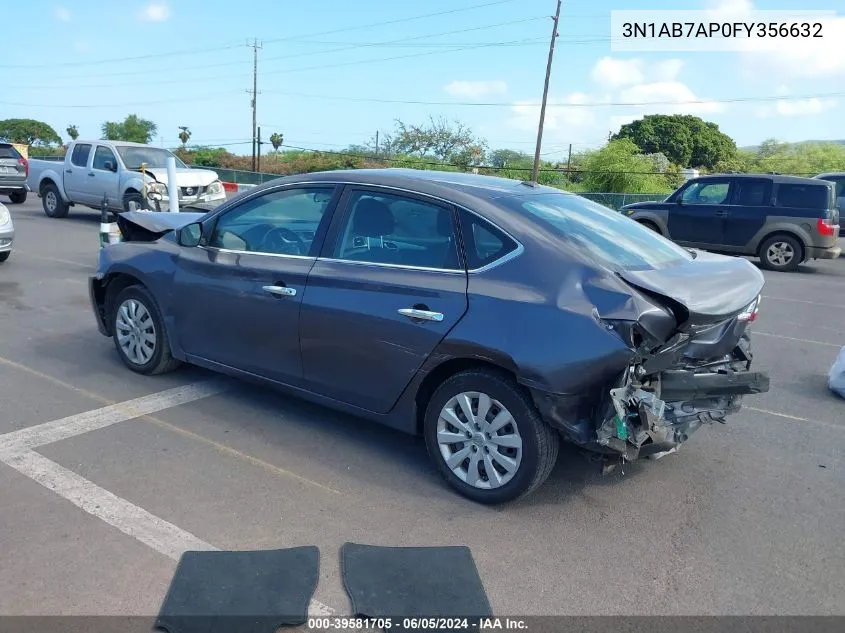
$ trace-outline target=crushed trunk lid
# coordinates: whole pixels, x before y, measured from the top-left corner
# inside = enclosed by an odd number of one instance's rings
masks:
[[[623,280],[660,302],[673,311],[679,322],[685,326],[705,325],[726,320],[743,311],[759,296],[765,281],[761,272],[746,259],[718,255],[698,251],[695,258],[680,265],[667,268],[639,271],[622,271],[618,273]]]

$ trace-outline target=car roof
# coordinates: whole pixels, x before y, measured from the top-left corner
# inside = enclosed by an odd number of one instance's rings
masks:
[[[467,173],[400,168],[322,171],[280,178],[263,184],[261,188],[280,184],[308,181],[333,182],[391,187],[432,195],[447,195],[456,193],[477,199],[490,200],[505,197],[546,193],[573,195],[562,190],[542,185],[536,185],[513,179]]]
[[[724,174],[713,174],[697,177],[690,180],[702,181],[713,179],[735,178],[738,179],[764,179],[771,180],[776,183],[802,184],[819,185],[818,179],[814,178],[803,177],[787,175],[759,173],[741,174],[726,173]]]
[[[157,149],[165,149],[163,148],[157,148],[148,144],[139,143],[126,141],[110,140],[99,139],[93,140],[87,140],[79,139],[74,142],[77,144],[99,144],[119,146],[141,147]]]
[[[845,177],[845,172],[825,172],[814,177],[814,179],[823,179],[829,177]]]

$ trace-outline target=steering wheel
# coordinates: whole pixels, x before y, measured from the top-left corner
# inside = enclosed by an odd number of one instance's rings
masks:
[[[304,241],[293,231],[284,227],[276,227],[270,229],[263,237],[258,250],[267,251],[273,253],[302,255],[307,253],[307,249]]]

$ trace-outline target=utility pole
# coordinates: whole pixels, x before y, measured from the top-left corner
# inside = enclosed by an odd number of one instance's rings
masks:
[[[534,162],[531,182],[536,184],[538,175],[540,160],[543,130],[546,107],[552,64],[554,53],[555,41],[558,35],[558,28],[559,18],[562,0],[557,0],[556,7],[556,11],[553,17],[553,28],[548,57],[543,94],[540,113]]]
[[[252,112],[252,170],[256,171],[256,142],[257,120],[257,96],[259,93],[257,90],[257,58],[258,50],[262,48],[256,37],[253,43],[247,45],[253,48],[254,57],[253,74],[253,89],[245,91],[252,96],[251,104]]]
[[[569,182],[570,176],[571,159],[572,153],[572,145],[570,142],[568,151],[567,170],[567,182]]]
[[[257,129],[257,162],[255,170],[260,172],[260,168],[261,146],[262,142],[261,141],[261,130],[260,125]]]
[[[377,129],[375,136],[375,155],[377,159],[379,152],[379,132]]]

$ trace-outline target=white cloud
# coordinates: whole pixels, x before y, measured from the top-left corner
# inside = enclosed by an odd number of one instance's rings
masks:
[[[507,93],[508,88],[506,82],[501,80],[481,80],[473,81],[455,80],[443,87],[444,91],[453,96],[473,99],[477,99],[491,95]]]
[[[686,62],[680,59],[668,59],[657,63],[654,67],[654,79],[657,81],[673,81],[677,79]]]
[[[55,6],[53,13],[54,19],[65,22],[70,21],[71,15],[68,9],[64,7],[60,6]]]
[[[168,5],[163,2],[152,2],[142,9],[139,15],[139,18],[146,21],[159,22],[166,21],[170,16],[170,10]]]
[[[782,100],[773,105],[769,105],[761,106],[757,111],[757,115],[763,118],[770,118],[775,116],[794,117],[816,115],[837,107],[838,103],[837,99],[813,98],[805,99]]]
[[[685,83],[678,81],[666,81],[642,84],[625,89],[619,95],[619,101],[626,103],[656,103],[648,108],[654,113],[660,112],[667,114],[710,114],[724,111],[724,104],[699,98]]]
[[[594,65],[591,76],[594,82],[600,85],[615,87],[639,83],[644,80],[644,76],[643,69],[644,63],[642,59],[621,59],[610,57],[603,57]]]

